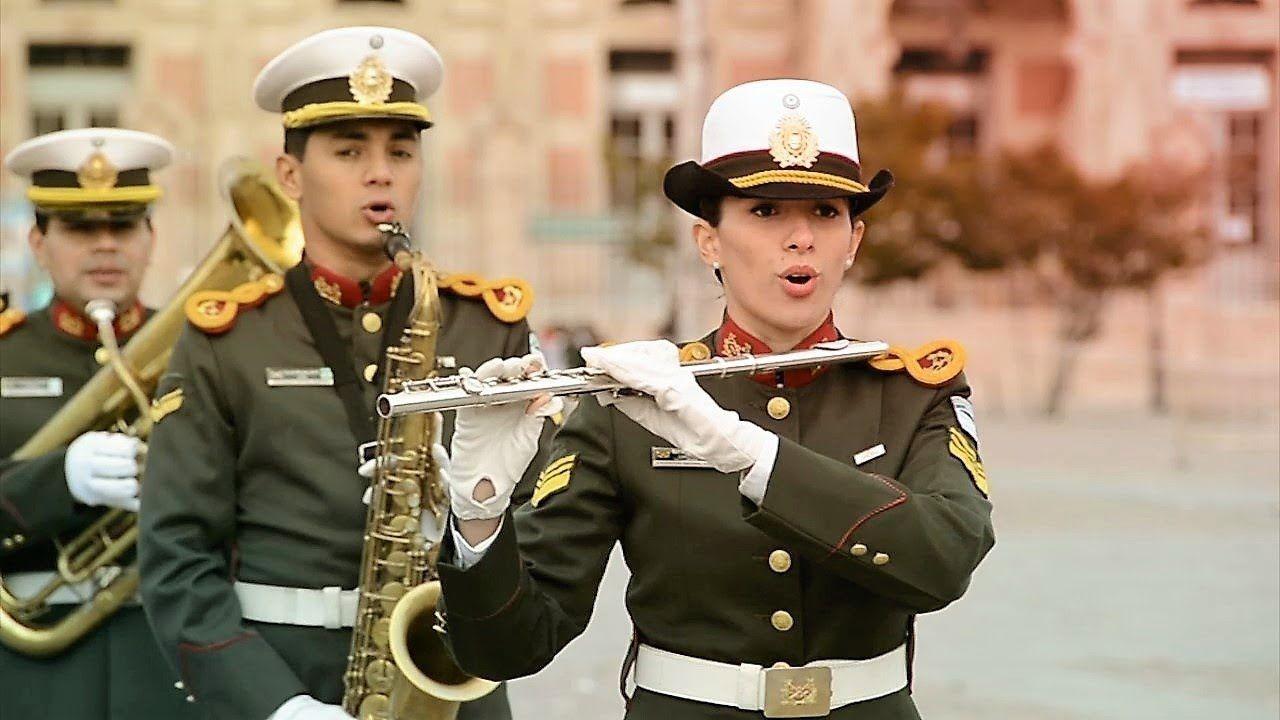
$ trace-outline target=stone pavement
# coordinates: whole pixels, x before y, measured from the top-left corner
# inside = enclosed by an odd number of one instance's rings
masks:
[[[953,607],[920,619],[915,691],[922,714],[928,720],[1028,719],[1041,720],[1200,720],[1274,720],[1280,712],[1280,429],[1276,416],[1236,417],[1217,423],[1114,413],[1072,416],[1060,422],[1026,417],[981,419],[982,444],[996,503],[997,546],[975,576],[970,592]],[[581,720],[622,717],[617,670],[631,630],[622,603],[627,573],[616,551],[587,631],[541,673],[511,684],[516,720]]]

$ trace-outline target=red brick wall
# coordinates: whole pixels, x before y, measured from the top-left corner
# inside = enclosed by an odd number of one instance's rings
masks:
[[[569,57],[553,57],[546,61],[544,71],[544,86],[545,110],[548,116],[566,118],[583,118],[589,113],[590,95],[588,65],[585,59]]]

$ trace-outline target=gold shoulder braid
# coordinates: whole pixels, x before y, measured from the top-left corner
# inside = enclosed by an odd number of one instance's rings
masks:
[[[0,306],[0,337],[4,336],[24,323],[26,319],[25,313],[16,308],[4,306]]]
[[[284,286],[283,278],[279,274],[270,273],[240,285],[230,291],[208,290],[197,292],[191,295],[184,304],[184,310],[189,322],[207,334],[214,335],[223,333],[233,328],[238,313],[241,307],[249,308],[259,306],[266,298],[280,293]]]
[[[514,278],[504,278],[491,281],[472,273],[456,273],[442,276],[439,281],[439,287],[463,297],[481,297],[492,314],[499,319],[508,323],[515,323],[525,318],[532,306],[534,297],[533,289],[524,281]]]
[[[870,366],[883,372],[895,372],[905,370],[915,380],[921,384],[930,387],[940,387],[955,378],[963,369],[966,358],[966,352],[961,344],[954,340],[937,340],[914,350],[909,350],[900,346],[891,346],[885,354],[868,362]]]

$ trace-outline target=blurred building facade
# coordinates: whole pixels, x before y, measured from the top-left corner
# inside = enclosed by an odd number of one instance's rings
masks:
[[[5,0],[0,19],[0,152],[36,134],[67,127],[113,124],[159,133],[179,147],[178,163],[159,177],[168,190],[156,219],[162,238],[144,295],[159,304],[219,236],[228,216],[216,188],[217,167],[227,157],[245,153],[268,164],[281,147],[278,118],[253,107],[249,89],[258,70],[275,53],[311,32],[345,24],[388,24],[419,32],[436,45],[447,62],[444,87],[430,103],[438,125],[427,133],[428,181],[416,230],[443,268],[526,277],[537,290],[537,323],[592,327],[608,337],[636,337],[706,326],[716,320],[715,292],[705,271],[678,267],[680,254],[637,259],[636,246],[686,245],[688,219],[677,218],[659,194],[661,172],[670,162],[696,156],[700,117],[714,95],[733,84],[762,77],[803,76],[835,84],[858,101],[898,88],[912,98],[946,104],[954,113],[947,144],[988,153],[1054,142],[1091,174],[1108,177],[1136,160],[1158,157],[1201,165],[1220,254],[1195,287],[1213,302],[1275,302],[1280,252],[1280,114],[1277,110],[1278,0],[451,0],[255,0],[249,3],[190,0]],[[38,300],[42,282],[24,247],[29,215],[20,183],[6,175],[0,182],[0,283],[24,306]],[[876,169],[875,148],[864,148],[864,165]]]

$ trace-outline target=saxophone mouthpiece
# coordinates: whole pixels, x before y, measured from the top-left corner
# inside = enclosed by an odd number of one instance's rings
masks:
[[[383,234],[385,254],[403,271],[408,271],[411,264],[412,246],[409,236],[400,223],[396,222],[380,223],[377,227]]]
[[[116,303],[108,299],[96,299],[88,301],[85,306],[84,314],[96,323],[111,323],[115,320],[117,313],[117,308]]]

